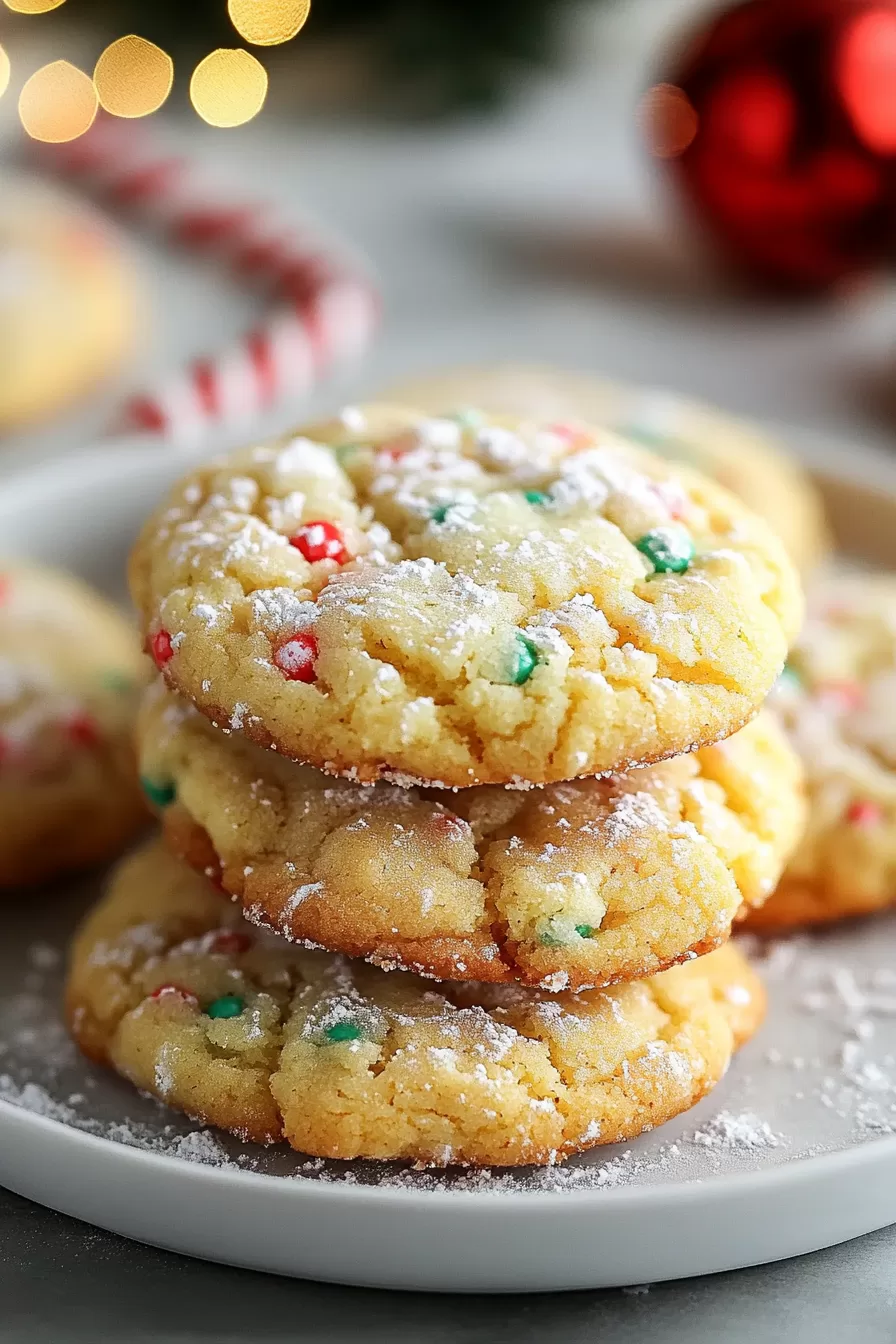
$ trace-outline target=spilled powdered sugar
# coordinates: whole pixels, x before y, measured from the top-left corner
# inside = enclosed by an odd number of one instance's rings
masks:
[[[265,1149],[201,1128],[80,1058],[62,1024],[60,1008],[66,914],[53,909],[59,932],[44,924],[39,942],[28,936],[35,912],[13,911],[0,960],[0,1100],[34,1114],[114,1142],[185,1160],[294,1179],[511,1196],[516,1192],[608,1192],[687,1181],[708,1181],[738,1172],[755,1172],[896,1134],[896,978],[887,950],[896,926],[896,917],[771,944],[742,939],[767,982],[771,1003],[769,1019],[758,1037],[745,1048],[716,1090],[693,1111],[636,1140],[541,1169],[419,1170],[401,1164],[327,1161],[305,1157],[280,1147]],[[548,1000],[540,1009],[550,1021],[575,1039],[576,1019]],[[656,1062],[672,1076],[687,1067],[685,1059],[668,1049]],[[491,1048],[499,1055],[508,1033],[490,1018]],[[600,1136],[596,1117],[585,1131],[589,1140]],[[338,1016],[345,1004],[337,997],[329,1011]],[[554,1106],[551,1097],[536,1104]]]

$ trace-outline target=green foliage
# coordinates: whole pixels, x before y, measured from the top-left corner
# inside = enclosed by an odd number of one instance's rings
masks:
[[[432,114],[489,108],[500,102],[526,72],[549,63],[555,55],[560,22],[573,0],[404,0],[314,0],[309,20],[295,44],[340,34],[366,44],[391,102],[407,110]],[[117,32],[135,31],[173,52],[196,56],[218,45],[235,45],[235,34],[227,16],[225,0],[105,0],[110,20]]]

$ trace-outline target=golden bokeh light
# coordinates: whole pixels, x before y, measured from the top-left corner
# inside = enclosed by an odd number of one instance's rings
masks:
[[[27,80],[21,91],[19,99],[19,116],[25,130],[33,139],[53,143],[61,143],[75,139],[88,130],[94,121],[99,106],[96,91],[89,76],[65,60],[58,60],[39,69]]]
[[[0,45],[0,97],[5,92],[9,84],[11,71],[10,60],[4,48]]]
[[[136,118],[148,115],[155,111],[165,102],[172,88],[174,67],[171,57],[154,43],[135,35],[127,35],[110,44],[99,57],[94,72],[94,82],[100,105],[107,111],[119,117]]]
[[[667,83],[660,83],[647,90],[638,104],[637,121],[648,151],[653,157],[665,159],[673,158],[683,154],[696,137],[699,126],[698,114],[684,91],[677,86]]]
[[[65,0],[5,0],[6,7],[13,11],[24,14],[40,14],[48,12],[60,7]]]
[[[311,0],[228,0],[228,14],[236,30],[245,41],[262,46],[278,45],[294,38],[308,19]]]
[[[234,127],[250,121],[260,110],[264,103],[268,86],[268,77],[264,68],[254,56],[242,49],[217,49],[200,61],[193,73],[190,84],[190,97],[197,114],[210,124],[219,127]]]

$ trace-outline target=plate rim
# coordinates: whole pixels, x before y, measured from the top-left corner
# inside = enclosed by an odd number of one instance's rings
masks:
[[[423,1197],[429,1202],[455,1204],[459,1199],[494,1207],[509,1201],[534,1205],[547,1212],[566,1207],[570,1199],[581,1204],[597,1199],[603,1208],[647,1202],[653,1205],[673,1202],[678,1211],[686,1194],[691,1202],[712,1204],[716,1199],[733,1197],[748,1186],[752,1195],[761,1195],[763,1186],[795,1186],[819,1176],[834,1179],[847,1173],[850,1167],[896,1158],[896,1134],[877,1137],[831,1152],[802,1155],[756,1171],[743,1171],[647,1185],[559,1190],[509,1190],[429,1189],[323,1180],[301,1175],[285,1176],[243,1170],[234,1164],[223,1166],[152,1151],[81,1130],[77,1126],[36,1112],[0,1097],[0,1130],[7,1123],[35,1130],[49,1141],[58,1130],[65,1132],[67,1141],[95,1151],[114,1149],[123,1161],[172,1172],[188,1168],[198,1182],[232,1179],[259,1192],[283,1187],[316,1194],[324,1199],[352,1203],[360,1197],[368,1203],[400,1204]],[[514,1168],[492,1166],[486,1169],[507,1172]],[[600,1145],[590,1151],[599,1154]],[[312,1154],[298,1154],[312,1160]]]

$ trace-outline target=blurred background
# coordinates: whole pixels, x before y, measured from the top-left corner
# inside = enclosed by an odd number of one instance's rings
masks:
[[[283,426],[304,413],[440,366],[500,360],[543,361],[684,391],[763,420],[797,427],[796,446],[823,460],[849,449],[851,465],[880,462],[895,440],[896,299],[890,273],[896,189],[896,5],[855,0],[751,0],[738,7],[687,0],[311,0],[159,0],[0,0],[0,459],[8,465],[87,444],[122,425],[121,408],[134,393],[164,385],[169,402],[186,397],[184,367],[203,414],[190,425],[216,441]],[[277,217],[270,236],[300,250],[313,220],[315,262],[370,280],[380,299],[375,328],[359,323],[348,368],[298,352],[302,375],[292,380],[285,345],[271,373],[266,322],[297,296],[262,267],[223,265],[219,237],[184,250],[166,210],[176,194],[164,171],[111,194],[109,177],[174,157],[188,161],[192,197],[230,211],[251,200],[256,230]],[[254,401],[239,384],[249,359],[275,386]],[[94,144],[112,156],[91,162],[83,147]],[[307,267],[300,304],[309,312]]]

